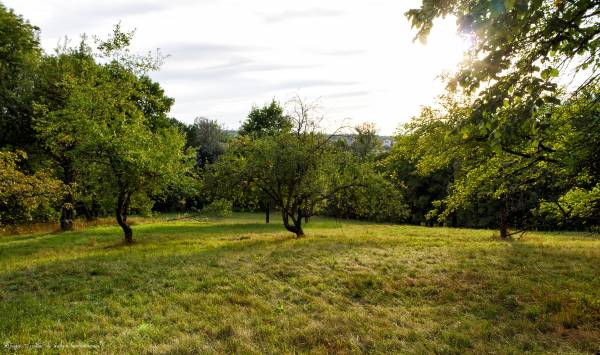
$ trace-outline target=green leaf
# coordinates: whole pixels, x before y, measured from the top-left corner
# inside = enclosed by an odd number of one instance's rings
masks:
[[[504,3],[505,9],[509,12],[513,9],[516,2],[516,0],[505,0]]]
[[[542,70],[540,74],[542,79],[545,80],[549,80],[547,79],[558,77],[559,73],[558,69],[551,67],[545,68],[547,69]]]
[[[501,154],[502,152],[502,146],[499,141],[495,141],[491,143],[491,150],[496,154]]]
[[[550,76],[549,70],[548,69],[544,69],[540,74],[541,78],[544,80],[548,80]]]
[[[464,139],[468,139],[469,137],[469,130],[467,128],[463,128],[462,130],[461,128],[462,138]]]

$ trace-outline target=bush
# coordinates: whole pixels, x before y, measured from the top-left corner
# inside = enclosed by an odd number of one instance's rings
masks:
[[[233,205],[232,202],[224,199],[218,199],[203,208],[201,212],[204,215],[214,217],[224,217],[231,216],[232,214]]]
[[[7,225],[52,221],[57,215],[56,205],[60,202],[63,191],[63,184],[46,171],[40,171],[33,174],[27,174],[19,169],[18,164],[28,156],[23,152],[0,152],[0,229]]]

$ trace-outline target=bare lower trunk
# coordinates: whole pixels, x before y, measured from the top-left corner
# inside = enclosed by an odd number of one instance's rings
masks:
[[[118,223],[121,227],[124,233],[124,237],[126,245],[127,244],[132,244],[133,242],[133,233],[131,228],[128,224],[121,220],[122,221],[119,221],[119,217],[117,217],[117,221]]]
[[[286,229],[287,230],[295,234],[297,238],[303,237],[304,233],[302,227],[302,219],[300,214],[296,217],[287,213],[287,211],[283,211],[282,213],[284,225]],[[290,223],[290,219],[291,221],[293,223]]]
[[[61,229],[64,231],[73,230],[74,208],[74,201],[73,194],[69,191],[65,196],[61,210],[60,223]]]
[[[500,235],[501,239],[507,239],[508,237],[508,229],[507,202],[504,198],[502,201],[501,199],[500,216],[500,227],[499,225]]]
[[[62,161],[61,165],[63,169],[64,175],[64,182],[68,188],[67,192],[64,196],[63,203],[61,210],[60,222],[61,230],[65,231],[73,229],[74,207],[73,182],[74,178],[70,160],[65,158]]]
[[[127,223],[127,215],[130,197],[130,194],[124,192],[120,192],[118,198],[116,212],[116,216],[117,222],[122,229],[124,233],[125,243],[128,244],[133,244],[133,232],[131,228]]]
[[[266,206],[265,216],[266,224],[269,224],[270,222],[270,203],[271,202],[267,201]]]

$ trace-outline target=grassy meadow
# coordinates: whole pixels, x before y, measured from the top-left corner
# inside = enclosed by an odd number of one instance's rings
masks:
[[[0,237],[0,352],[87,353],[451,353],[594,353],[600,350],[600,236],[575,233],[528,233],[520,241],[506,242],[492,237],[494,231],[387,225],[314,218],[306,227],[307,237],[298,240],[284,230],[276,217],[266,226],[261,215],[239,214],[229,218],[203,221],[155,219],[136,223],[134,230],[135,245],[123,246],[121,231],[117,226],[97,226],[66,233],[41,233]]]

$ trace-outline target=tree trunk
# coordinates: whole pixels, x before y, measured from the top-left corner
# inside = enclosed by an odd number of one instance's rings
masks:
[[[458,170],[458,160],[454,160],[452,164],[452,175],[450,176],[450,180],[447,189],[448,189],[453,185],[456,180],[456,178]],[[457,213],[455,210],[451,215],[451,219],[450,221],[451,227],[456,228],[458,224],[458,220]]]
[[[508,229],[507,202],[506,198],[501,200],[500,213],[500,227],[499,225],[501,239],[507,239],[508,237]]]
[[[60,222],[61,230],[66,231],[73,229],[74,209],[74,198],[72,192],[69,190],[65,195],[62,206],[61,211]]]
[[[127,211],[129,203],[130,198],[130,194],[122,192],[120,192],[118,198],[116,212],[116,216],[117,222],[122,229],[124,233],[125,243],[128,244],[133,244],[133,233],[131,227],[126,223],[127,219]]]
[[[451,216],[451,227],[456,228],[458,225],[458,220],[457,213],[455,212],[453,212]]]
[[[73,173],[71,167],[71,163],[69,159],[63,159],[61,163],[64,175],[64,182],[68,188],[67,192],[64,196],[63,200],[63,204],[61,210],[60,222],[61,230],[65,231],[73,229],[74,209],[74,198],[72,189],[73,187]]]
[[[305,236],[302,226],[301,227],[302,222],[301,218],[297,218],[299,219],[294,223],[294,233],[295,233],[297,238],[300,238]]]
[[[304,233],[302,227],[302,217],[303,212],[301,208],[302,207],[298,207],[297,212],[297,218],[295,221],[293,218],[295,228],[296,230],[296,236],[299,237],[303,237],[304,235]]]
[[[297,238],[304,237],[304,233],[302,227],[302,219],[300,214],[296,219],[293,215],[288,214],[287,211],[282,211],[282,215],[285,228],[289,231],[295,234]],[[290,217],[291,219],[293,224],[290,224]]]
[[[267,201],[266,204],[266,209],[265,213],[266,213],[265,217],[266,221],[266,224],[269,224],[270,222],[270,201]]]
[[[128,212],[131,194],[127,194],[124,203],[122,210],[122,218],[123,222],[127,223]]]

